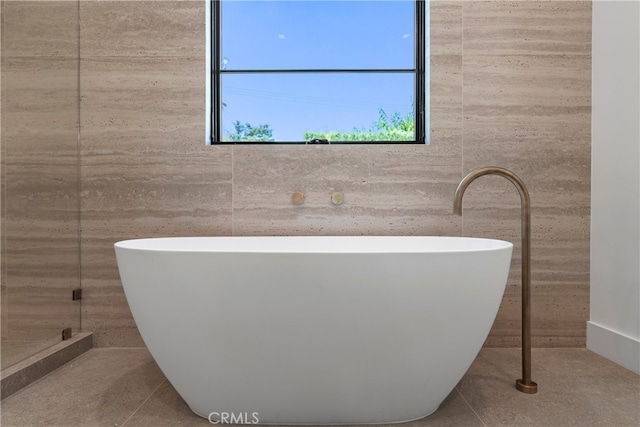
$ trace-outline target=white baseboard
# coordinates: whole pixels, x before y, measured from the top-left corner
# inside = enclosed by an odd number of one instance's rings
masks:
[[[625,335],[592,322],[588,320],[587,325],[587,348],[592,351],[634,372],[640,374],[640,340]]]

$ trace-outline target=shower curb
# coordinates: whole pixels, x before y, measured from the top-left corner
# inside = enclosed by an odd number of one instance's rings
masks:
[[[84,333],[79,333],[71,338],[54,345],[20,362],[1,371],[0,384],[0,400],[3,400],[18,391],[48,374],[89,350],[93,347],[93,333],[88,332]]]

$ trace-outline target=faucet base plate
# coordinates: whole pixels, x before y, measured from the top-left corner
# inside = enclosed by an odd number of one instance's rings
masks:
[[[526,382],[522,379],[518,379],[517,381],[516,379],[516,389],[521,392],[528,394],[536,394],[537,392],[537,385],[535,382],[531,381]]]

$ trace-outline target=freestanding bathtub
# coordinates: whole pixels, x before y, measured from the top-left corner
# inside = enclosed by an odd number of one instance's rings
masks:
[[[126,296],[137,325],[148,349],[172,385],[195,413],[214,422],[285,424],[361,424],[398,422],[421,418],[434,412],[466,372],[487,337],[503,295],[510,264],[512,243],[496,240],[450,237],[204,237],[125,240],[115,244],[118,265]]]

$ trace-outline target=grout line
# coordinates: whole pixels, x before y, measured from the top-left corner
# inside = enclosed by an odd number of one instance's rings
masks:
[[[231,207],[231,236],[235,236],[235,209],[234,202],[235,184],[234,180],[235,176],[235,162],[234,158],[235,148],[233,145],[231,148]]]
[[[139,411],[141,407],[145,405],[158,390],[161,386],[165,384],[168,380],[165,378],[150,394],[132,413],[121,425],[121,427],[124,427],[131,418]]]
[[[465,138],[464,129],[465,131],[465,119],[464,110],[465,104],[464,93],[465,95],[464,86],[464,33],[464,3],[462,3],[460,13],[461,22],[460,26],[461,34],[461,48],[460,55],[461,61],[460,65],[461,85],[461,115],[460,119],[461,131],[461,140],[460,144],[461,156],[460,163],[461,175],[460,179],[465,178],[465,160],[464,156]],[[460,216],[461,228],[461,236],[465,236],[465,220],[464,209],[463,209]]]
[[[83,188],[82,183],[82,138],[82,108],[81,104],[82,98],[81,71],[81,8],[80,1],[77,2],[77,45],[78,49],[77,64],[77,181],[77,205],[78,213],[77,217],[78,221],[77,227],[78,247],[78,288],[82,289],[83,274],[82,273],[82,263],[83,259],[82,252],[82,207],[83,205],[81,197]],[[83,332],[83,307],[82,300],[79,300],[78,307],[78,317],[79,331]]]
[[[484,427],[488,427],[487,426],[484,422],[480,416],[474,409],[457,387],[455,389],[456,391],[468,406]]]
[[[135,346],[137,347],[129,346],[117,346],[101,347],[97,347],[93,346],[92,350],[106,351],[115,350],[130,350],[134,351],[139,350],[144,350],[149,351],[147,347],[145,346]]]

